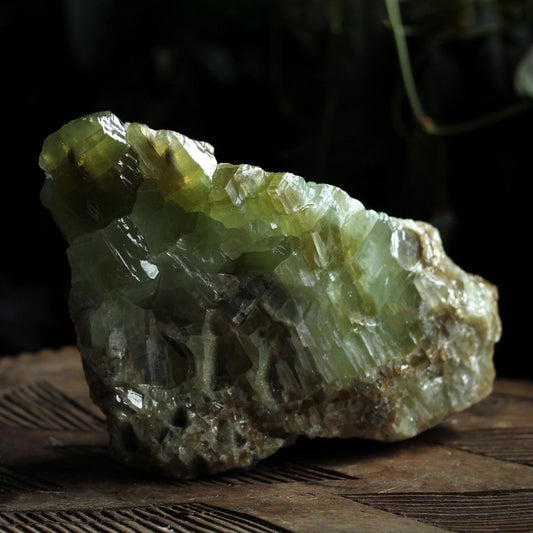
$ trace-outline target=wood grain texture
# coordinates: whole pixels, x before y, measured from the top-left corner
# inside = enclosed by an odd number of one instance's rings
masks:
[[[88,509],[61,511],[0,512],[0,528],[7,533],[46,531],[53,533],[73,532],[100,533],[121,533],[133,531],[144,532],[165,532],[180,531],[187,532],[224,531],[230,533],[286,533],[286,529],[273,525],[268,522],[243,513],[228,510],[216,506],[198,503],[120,508],[111,508],[103,510]]]
[[[533,382],[498,380],[493,394],[481,403],[417,437],[401,443],[383,444],[356,439],[302,439],[251,469],[224,473],[184,482],[133,471],[115,462],[108,451],[104,417],[91,403],[76,349],[69,347],[0,360],[0,532],[92,533],[161,532],[352,532],[458,532],[533,531]]]
[[[349,499],[406,517],[437,525],[447,530],[465,532],[484,532],[489,533],[495,531],[518,532],[533,532],[533,490],[525,490],[503,490],[472,492],[411,492],[344,495]]]
[[[46,380],[30,382],[4,390],[0,392],[0,426],[30,429],[38,429],[68,431],[105,431],[105,421],[82,407],[67,395],[58,390]]]

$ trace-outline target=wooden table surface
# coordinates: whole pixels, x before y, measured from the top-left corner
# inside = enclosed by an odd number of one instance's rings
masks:
[[[382,532],[453,532],[533,531],[533,383],[499,379],[490,398],[416,438],[401,443],[383,444],[355,439],[327,439],[301,440],[252,469],[183,482],[160,478],[129,470],[114,462],[107,452],[107,436],[103,416],[91,403],[81,369],[79,354],[73,347],[0,359],[0,532],[96,533],[139,532]]]

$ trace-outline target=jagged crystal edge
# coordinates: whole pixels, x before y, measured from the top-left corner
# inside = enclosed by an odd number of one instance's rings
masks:
[[[73,278],[69,303],[91,395],[107,416],[113,452],[125,463],[182,478],[251,465],[302,435],[396,440],[413,436],[487,396],[494,380],[493,349],[501,334],[496,288],[479,277],[465,273],[445,255],[438,232],[426,223],[398,219],[367,209],[336,186],[312,183],[290,173],[271,173],[250,165],[217,164],[212,146],[166,130],[155,131],[142,124],[122,122],[109,111],[74,120],[46,139],[39,162],[47,177],[40,196],[70,244],[67,252]]]

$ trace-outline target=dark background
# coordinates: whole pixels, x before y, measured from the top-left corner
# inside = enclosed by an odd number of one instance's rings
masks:
[[[308,179],[340,185],[368,207],[393,215],[430,221],[441,230],[447,253],[462,267],[498,285],[504,334],[495,352],[499,375],[533,378],[529,363],[532,357],[528,343],[531,260],[529,256],[531,197],[529,192],[532,112],[526,111],[463,133],[443,136],[428,135],[413,118],[403,87],[396,49],[383,0],[154,0],[76,0],[33,2],[4,1],[0,3],[2,114],[2,178],[0,298],[0,354],[11,355],[24,351],[75,343],[74,333],[67,310],[69,272],[65,254],[66,245],[38,197],[43,178],[37,162],[43,139],[68,121],[91,112],[110,109],[124,121],[144,122],[154,128],[172,129],[214,144],[218,161],[255,164],[272,171],[291,171]],[[454,125],[507,107],[520,100],[512,80],[518,63],[532,44],[532,3],[526,0],[493,2],[436,1],[410,0],[401,3],[416,82],[425,111],[438,124]]]

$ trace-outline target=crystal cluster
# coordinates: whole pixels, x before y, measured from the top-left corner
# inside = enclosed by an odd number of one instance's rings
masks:
[[[211,145],[168,130],[155,131],[140,123],[124,123],[108,111],[71,121],[45,140],[39,163],[47,176],[40,196],[67,240],[72,282],[69,304],[92,397],[107,416],[112,452],[125,463],[182,478],[252,465],[303,435],[310,437],[359,437],[393,441],[413,436],[485,397],[491,390],[494,374],[491,354],[500,334],[496,288],[479,277],[465,273],[444,254],[438,232],[428,224],[394,218],[368,209],[337,187],[309,182],[291,173],[271,173],[251,165],[217,164]]]

